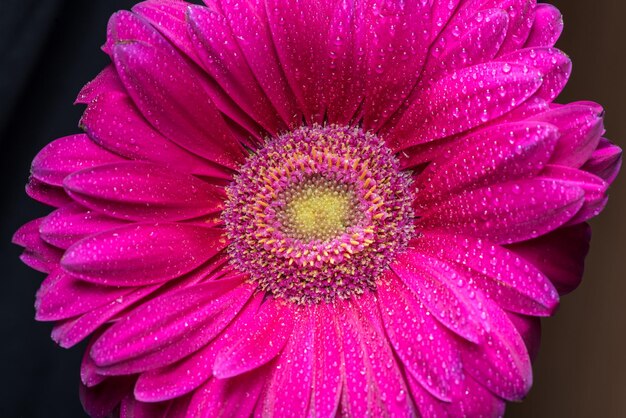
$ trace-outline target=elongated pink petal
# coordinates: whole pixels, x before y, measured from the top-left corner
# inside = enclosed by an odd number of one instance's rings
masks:
[[[542,75],[542,84],[533,97],[539,97],[549,102],[555,99],[563,90],[570,76],[572,68],[572,64],[570,58],[564,53],[554,48],[544,48],[531,48],[514,51],[497,59],[507,62],[514,62],[534,68],[540,71]]]
[[[236,169],[243,160],[244,154],[243,148],[236,140],[213,103],[202,86],[202,75],[185,61],[150,25],[135,15],[120,12],[112,17],[111,26],[131,33],[117,33],[117,42],[113,48],[113,55],[118,73],[129,93],[143,114],[158,131],[179,145],[211,161],[230,168]],[[161,71],[153,71],[157,62]]]
[[[478,345],[463,341],[464,347],[461,351],[465,371],[495,394],[507,400],[518,400],[523,398],[527,393],[532,385],[532,370],[529,356],[524,342],[514,326],[504,312],[493,301],[485,300],[484,306],[489,318],[490,330],[485,335],[485,341]]]
[[[509,250],[482,240],[468,237],[458,237],[453,234],[447,235],[430,234],[425,234],[412,243],[416,250],[447,261],[470,269],[466,279],[471,279],[478,288],[495,300],[504,308],[519,313],[538,316],[550,316],[558,306],[559,298],[556,290],[545,275],[532,264],[527,262]]]
[[[246,61],[225,17],[205,7],[190,5],[187,10],[188,30],[193,34],[192,41],[201,65],[239,106],[268,132],[273,136],[286,127],[282,122],[276,111],[256,80]]]
[[[40,321],[55,321],[74,317],[91,311],[111,301],[119,299],[130,293],[132,289],[98,286],[78,279],[60,270],[55,270],[43,282],[37,293],[35,305],[36,313],[36,319]]]
[[[58,139],[49,144],[40,151],[33,161],[31,170],[34,178],[50,185],[58,186],[62,186],[64,178],[76,171],[111,163],[123,161],[122,158],[107,151],[89,139],[87,135],[79,134]]]
[[[342,401],[342,414],[349,416],[383,416],[406,417],[412,416],[412,405],[408,391],[398,365],[384,333],[384,329],[376,304],[371,295],[366,295],[351,302],[344,302],[338,303],[339,307],[345,370],[345,383]]]
[[[294,325],[293,307],[279,300],[270,299],[263,304],[255,318],[249,322],[241,325],[237,331],[237,337],[233,339],[234,343],[220,352],[215,361],[213,373],[217,378],[222,379],[239,375],[257,368],[275,358],[282,350],[290,336]]]
[[[602,117],[603,111],[598,105],[585,103],[572,103],[534,116],[530,119],[553,124],[559,129],[560,135],[555,151],[551,159],[551,164],[568,166],[578,168],[588,160],[597,147],[604,129]]]
[[[121,81],[113,64],[109,64],[98,76],[84,86],[81,90],[74,104],[89,104],[92,102],[102,94],[106,92],[115,92],[124,93],[125,89]]]
[[[316,307],[314,328],[315,332],[313,362],[313,379],[311,383],[312,391],[308,417],[327,417],[336,416],[338,410],[342,388],[344,384],[345,368],[342,362],[342,355],[343,349],[337,321],[337,316],[332,306],[327,304],[320,304]]]
[[[132,386],[134,378],[125,376],[124,377],[110,378],[96,386],[89,388],[81,384],[79,392],[81,403],[86,413],[93,418],[105,418],[109,417],[113,410],[116,408]]]
[[[266,365],[255,369],[242,375],[226,379],[213,378],[195,392],[187,411],[187,417],[201,417],[206,416],[224,418],[248,418],[252,416],[258,399],[265,384],[271,369]]]
[[[107,285],[128,286],[144,285],[161,282],[178,277],[189,272],[220,252],[227,244],[220,230],[191,225],[165,223],[161,224],[142,224],[126,226],[83,239],[68,249],[60,263],[64,270],[84,280]],[[184,253],[186,257],[180,257],[179,252]]]
[[[52,186],[48,184],[31,177],[25,189],[27,195],[38,202],[57,208],[59,208],[72,203],[73,201],[61,187],[56,186]]]
[[[553,180],[533,179],[482,188],[457,195],[435,207],[415,224],[420,228],[431,230],[452,231],[479,238],[486,238],[496,243],[511,243],[531,239],[549,232],[569,221],[584,204],[584,191],[578,187],[569,187]]]
[[[399,256],[391,267],[393,271],[419,298],[435,319],[460,336],[474,343],[479,343],[486,326],[484,310],[478,302],[481,297],[464,279],[460,269],[456,269],[449,263],[427,256],[416,251],[411,250]]]
[[[62,207],[53,212],[43,219],[39,228],[40,234],[43,240],[57,247],[66,249],[75,243],[89,236],[122,226],[127,223],[123,221],[105,216],[85,208],[75,203],[73,203]]]
[[[440,37],[432,50],[423,75],[423,79],[434,79],[444,73],[479,64],[492,59],[498,52],[506,36],[506,32],[509,22],[508,14],[504,10],[498,9],[479,10],[476,15],[464,22],[461,26],[455,25],[447,27],[445,31]]]
[[[603,179],[609,184],[613,183],[619,172],[622,165],[622,149],[614,145],[609,141],[603,138],[602,137],[597,148],[592,154],[585,164],[580,168]]]
[[[308,306],[294,311],[295,323],[292,335],[277,359],[263,399],[263,412],[272,416],[282,416],[291,415],[305,417],[310,408],[309,403],[311,398],[313,374],[314,332],[310,332],[314,329],[314,314]]]
[[[391,148],[397,151],[419,144],[442,138],[469,130],[501,116],[514,109],[535,93],[541,84],[541,74],[537,71],[515,63],[506,63],[490,62],[466,68],[452,73],[432,84],[419,93],[409,108],[394,128],[384,133],[384,137]]]
[[[287,126],[293,128],[300,125],[302,118],[302,114],[297,105],[295,97],[290,89],[284,74],[281,69],[269,26],[265,3],[259,1],[238,3],[240,2],[219,1],[219,5],[225,16],[229,16],[229,21],[232,32],[243,53],[247,62],[263,90]]]
[[[528,316],[506,312],[507,316],[513,324],[525,343],[531,362],[535,359],[539,351],[541,339],[541,319],[533,316]]]
[[[145,162],[125,162],[101,166],[76,172],[65,179],[64,186],[72,198],[87,207],[115,218],[138,221],[173,221],[194,218],[221,211],[226,195],[223,189],[209,184],[193,176],[171,170],[157,164]]]
[[[91,351],[91,356],[99,367],[107,374],[122,372],[126,374],[142,371],[138,365],[132,364],[127,367],[115,367],[120,363],[139,358],[149,357],[158,350],[158,358],[150,363],[157,363],[161,361],[173,362],[200,348],[221,332],[236,315],[251,295],[254,286],[242,286],[242,276],[230,279],[218,280],[195,286],[191,286],[176,292],[166,294],[143,305],[107,330],[95,343]],[[172,353],[169,349],[173,344],[176,350],[184,350],[184,353]],[[174,344],[183,338],[189,339],[189,344]],[[151,368],[160,367],[166,364],[151,364]]]
[[[42,240],[40,235],[39,230],[44,218],[40,218],[29,222],[18,229],[12,238],[12,243],[20,246],[24,248],[24,252],[21,254],[20,258],[25,264],[34,269],[46,273],[50,273],[58,268],[58,264],[63,254],[61,250],[53,246]]]
[[[541,3],[536,5],[535,10],[535,19],[528,38],[525,43],[525,47],[539,47],[546,46],[551,47],[555,45],[563,30],[563,17],[557,8],[550,4]]]
[[[136,398],[146,402],[156,402],[176,398],[192,391],[204,383],[212,376],[214,361],[217,353],[232,343],[233,336],[239,324],[253,321],[263,297],[263,293],[257,293],[244,307],[235,319],[224,329],[220,335],[203,348],[178,362],[164,367],[147,371],[139,376],[134,392]],[[188,373],[192,369],[195,373]]]
[[[405,368],[434,396],[445,401],[451,401],[460,389],[458,384],[463,378],[462,366],[457,345],[449,333],[442,328],[432,317],[424,306],[410,290],[398,280],[394,273],[389,273],[384,280],[388,283],[382,283],[377,290],[380,300],[381,315],[390,342]]]
[[[558,131],[554,126],[547,124],[520,122],[517,123],[497,125],[480,131],[465,140],[463,148],[447,155],[443,155],[433,161],[418,177],[415,186],[419,192],[416,198],[418,205],[428,207],[432,201],[447,195],[469,190],[490,184],[525,178],[533,177],[541,171],[550,158],[558,137]]]
[[[84,353],[83,358],[81,363],[80,376],[82,384],[89,388],[93,387],[103,382],[109,378],[109,377],[98,374],[97,367],[95,363],[89,354],[89,352],[93,344],[96,340],[102,333],[98,331],[90,340]]]
[[[509,26],[507,30],[507,36],[501,48],[500,54],[505,54],[510,51],[516,50],[522,47],[528,38],[534,21],[534,11],[536,4],[536,0],[488,0],[485,6],[497,7],[506,11],[509,15]]]
[[[579,286],[583,275],[585,258],[589,250],[589,245],[591,237],[591,229],[588,224],[582,224],[561,228],[548,234],[530,241],[518,243],[508,247],[513,251],[538,268],[552,281],[559,293],[563,295],[569,293]]]
[[[83,115],[80,124],[94,142],[107,149],[126,158],[133,160],[156,162],[179,171],[220,179],[232,180],[232,171],[203,159],[183,149],[162,135],[150,125],[139,112],[131,98],[126,93],[114,91],[107,91],[98,96],[96,102],[89,106]]]
[[[120,407],[120,418],[165,418],[170,403],[144,403],[137,400],[129,395],[122,400]]]

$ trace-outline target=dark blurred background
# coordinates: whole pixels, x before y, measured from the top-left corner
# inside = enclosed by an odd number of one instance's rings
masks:
[[[9,244],[11,235],[18,227],[32,218],[45,215],[49,210],[27,198],[23,191],[32,158],[45,144],[58,137],[78,132],[77,125],[82,109],[71,105],[79,89],[106,65],[108,59],[98,50],[105,38],[106,21],[115,10],[131,8],[133,0],[1,0],[0,24],[0,188],[3,194],[0,209],[0,271],[2,283],[0,293],[0,417],[84,417],[77,394],[81,346],[69,351],[57,347],[49,338],[51,325],[34,322],[33,296],[43,276],[18,262],[19,249]],[[524,403],[509,406],[507,417],[573,417],[626,417],[626,215],[626,185],[622,174],[612,188],[612,200],[602,216],[593,222],[594,237],[583,284],[576,292],[565,298],[557,315],[545,321],[542,348],[535,364],[535,385]],[[560,101],[593,100],[605,105],[608,136],[624,148],[626,140],[626,3],[621,0],[553,0],[565,15],[565,31],[559,45],[574,61],[573,76]]]

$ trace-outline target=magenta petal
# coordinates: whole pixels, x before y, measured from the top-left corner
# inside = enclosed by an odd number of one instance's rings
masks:
[[[105,418],[110,417],[112,412],[120,403],[124,397],[132,387],[134,378],[125,376],[124,377],[110,378],[96,386],[89,388],[81,384],[79,392],[81,402],[86,413],[93,418]]]
[[[535,94],[535,97],[539,97],[550,102],[556,98],[561,93],[567,82],[570,76],[572,68],[572,63],[569,57],[558,49],[545,47],[547,48],[531,48],[514,51],[497,59],[507,62],[514,62],[532,67],[540,71],[543,77],[541,86]]]
[[[124,398],[121,403],[119,418],[165,418],[166,416],[169,403],[145,403],[138,401],[129,395]]]
[[[61,261],[61,265],[64,270],[86,281],[113,286],[131,286],[144,285],[161,282],[178,277],[194,269],[221,251],[227,244],[219,230],[187,224],[161,223],[163,224],[143,224],[126,226],[83,239],[68,249]],[[181,258],[179,254],[186,254]]]
[[[117,44],[113,47],[113,55],[118,73],[129,93],[145,117],[164,135],[184,148],[211,161],[230,168],[236,169],[245,156],[243,148],[236,140],[202,85],[202,75],[188,63],[153,29],[140,18],[132,14],[120,12],[112,18],[111,25],[118,28],[132,29],[131,33],[120,33]],[[153,71],[157,63],[161,71]]]
[[[585,103],[571,103],[534,116],[531,120],[551,123],[559,129],[560,135],[556,148],[551,160],[551,164],[569,166],[577,168],[583,165],[591,156],[597,147],[604,130],[602,117],[603,111],[598,105]]]
[[[588,172],[568,167],[548,165],[539,177],[556,180],[570,187],[578,187],[584,191],[585,195],[585,202],[579,211],[569,222],[569,224],[575,224],[583,222],[599,214],[607,203],[607,198],[606,193],[610,185],[600,178]]]
[[[430,1],[416,1],[402,2],[378,0],[364,1],[365,21],[360,29],[366,33],[365,49],[367,54],[366,85],[366,94],[363,106],[364,117],[363,124],[365,130],[378,130],[403,103],[416,85],[427,55],[429,45],[425,40],[431,29],[430,12],[433,7]]]
[[[81,364],[80,375],[82,384],[89,388],[97,385],[103,382],[109,377],[98,374],[97,367],[95,363],[89,354],[91,347],[97,338],[101,334],[97,333],[90,340],[84,353],[83,358]]]
[[[226,379],[213,378],[195,392],[187,411],[187,417],[215,417],[250,418],[258,401],[260,395],[267,380],[270,369],[266,366],[262,366],[242,375]]]
[[[53,212],[43,219],[39,229],[42,239],[51,244],[60,248],[66,249],[78,241],[89,236],[125,225],[126,222],[108,217],[91,211],[75,203],[73,203],[62,207]]]
[[[115,218],[138,221],[174,221],[194,218],[221,211],[226,195],[223,189],[209,184],[191,175],[173,171],[157,164],[145,162],[128,162],[111,164],[77,172],[67,177],[64,182],[65,189],[75,200],[87,207]]]
[[[434,160],[418,177],[415,186],[419,192],[416,198],[419,207],[428,207],[432,201],[447,195],[469,190],[490,184],[531,177],[539,173],[549,160],[558,137],[558,130],[553,125],[523,122],[509,124],[497,125],[480,131],[462,141],[462,145],[451,149],[448,155],[442,155]]]
[[[524,342],[514,326],[504,312],[493,302],[489,300],[485,300],[483,305],[488,315],[490,329],[485,335],[485,340],[480,344],[475,344],[464,342],[464,346],[461,350],[465,370],[479,382],[495,394],[509,401],[522,399],[527,393],[532,385],[532,369],[529,356]]]
[[[442,138],[469,130],[501,116],[514,109],[534,94],[541,84],[541,74],[537,71],[516,63],[489,62],[460,70],[448,75],[425,88],[417,95],[414,101],[395,127],[386,132],[384,137],[391,148],[397,151],[419,144]]]
[[[513,324],[525,343],[531,361],[534,361],[539,351],[541,339],[541,319],[537,317],[521,315],[507,312],[507,316]]]
[[[502,46],[500,53],[503,54],[521,48],[529,36],[534,20],[534,15],[536,0],[491,0],[486,3],[495,3],[494,5],[508,12],[509,16],[509,26],[507,30],[507,36]]]
[[[80,124],[94,142],[105,148],[128,159],[134,160],[155,162],[179,171],[210,177],[228,180],[232,179],[230,170],[216,164],[211,163],[183,149],[163,136],[149,124],[139,112],[131,98],[127,94],[114,91],[99,95],[96,102],[89,106],[83,115]]]
[[[91,141],[87,135],[79,134],[58,139],[49,144],[40,151],[33,161],[31,170],[34,178],[45,183],[56,186],[62,186],[64,178],[76,171],[111,163],[122,161],[122,158],[107,151]]]
[[[603,138],[602,137],[597,148],[581,169],[591,173],[603,179],[609,184],[613,183],[619,172],[622,164],[622,149],[614,145],[609,141]]]
[[[399,256],[391,267],[393,271],[419,298],[434,318],[455,333],[467,340],[475,343],[479,342],[486,326],[484,319],[485,315],[477,300],[480,296],[474,289],[469,286],[459,270],[455,269],[449,263],[427,256],[416,251],[411,250]]]
[[[578,187],[570,187],[553,180],[533,179],[487,187],[459,194],[435,206],[416,223],[418,229],[447,231],[457,233],[463,233],[476,238],[486,238],[496,243],[511,243],[531,239],[549,232],[569,221],[584,204],[584,191]]]
[[[241,323],[252,321],[263,298],[263,293],[257,293],[246,305],[232,322],[224,329],[220,335],[203,348],[176,363],[160,368],[144,372],[139,377],[134,392],[136,398],[146,402],[156,402],[176,398],[192,391],[204,383],[212,376],[214,361],[217,353],[232,342],[233,333]],[[194,373],[189,373],[189,370],[194,370]]]
[[[524,47],[540,47],[544,46],[551,47],[555,45],[563,30],[563,17],[557,8],[550,4],[541,3],[536,5],[535,10],[535,19],[528,38]]]
[[[35,305],[36,311],[36,319],[40,321],[55,321],[74,317],[91,311],[113,300],[122,298],[132,290],[124,289],[100,286],[85,282],[59,270],[55,270],[45,279],[37,293]]]
[[[280,300],[269,298],[261,307],[256,318],[240,326],[233,339],[234,343],[228,347],[224,348],[217,356],[214,367],[214,375],[221,379],[239,375],[257,368],[275,358],[282,350],[290,336],[294,325],[293,307]]]
[[[315,333],[313,363],[312,397],[308,417],[332,417],[336,416],[342,391],[343,379],[345,372],[342,363],[342,353],[343,349],[339,332],[336,314],[333,307],[328,304],[322,303],[316,306],[314,329]]]
[[[94,79],[85,85],[80,92],[74,104],[89,104],[104,92],[125,92],[125,89],[121,81],[113,64],[110,64]]]
[[[25,264],[34,269],[46,273],[50,273],[58,268],[58,264],[63,254],[61,250],[43,241],[40,236],[39,229],[45,218],[40,218],[29,222],[18,229],[12,238],[12,243],[23,247],[24,251],[20,257]]]
[[[396,353],[405,367],[433,396],[445,401],[450,401],[459,389],[458,384],[463,378],[462,366],[457,346],[451,335],[440,326],[432,317],[423,304],[419,302],[416,296],[391,273],[387,275],[388,283],[381,283],[378,287],[377,291],[380,298],[380,308],[387,335]]]
[[[149,357],[156,352],[158,359],[173,362],[201,347],[216,336],[236,315],[251,295],[254,286],[247,285],[241,286],[242,276],[229,279],[219,280],[185,288],[178,291],[165,294],[141,306],[115,324],[98,339],[92,348],[91,355],[97,365],[109,374],[114,371],[126,374],[137,372],[136,367],[122,368],[109,367],[138,358]],[[174,344],[184,338],[189,340],[187,345]],[[170,349],[173,344],[175,349],[186,351],[183,353],[172,353]],[[154,364],[151,368],[160,367],[166,364]]]
[[[591,229],[588,224],[581,224],[573,226],[561,228],[551,233],[530,241],[518,243],[508,247],[541,270],[554,284],[561,295],[566,294],[574,290],[580,284],[584,270],[584,262],[589,249],[589,245],[591,237]]]
[[[443,73],[482,63],[492,59],[498,52],[506,36],[506,32],[509,22],[508,14],[504,10],[498,9],[479,10],[475,16],[462,24],[462,28],[457,25],[448,26],[445,31],[439,38],[431,52],[430,58],[422,78],[426,80],[436,78]]]
[[[265,394],[262,407],[265,414],[269,416],[284,416],[288,415],[306,417],[309,410],[309,403],[311,398],[313,369],[314,337],[314,313],[310,306],[306,306],[294,311],[295,323],[294,328],[291,336],[280,355],[276,360]]]
[[[416,249],[431,256],[440,258],[470,269],[467,277],[472,279],[475,285],[505,309],[519,313],[537,316],[551,316],[559,303],[558,293],[546,276],[532,264],[527,262],[509,250],[498,245],[491,244],[482,240],[468,237],[457,237],[453,234],[449,235],[437,235],[428,233],[413,242]]]
[[[359,298],[337,304],[340,315],[339,322],[341,327],[345,373],[345,382],[342,400],[342,416],[374,416],[412,417],[411,400],[398,364],[389,345],[375,300],[372,296],[366,294]]]
[[[187,12],[188,28],[193,36],[192,41],[201,65],[216,81],[221,87],[242,109],[273,136],[285,127],[266,95],[261,89],[242,53],[240,48],[228,25],[226,18],[205,7],[190,5]]]
[[[37,201],[56,208],[62,207],[72,203],[72,200],[61,187],[56,186],[52,186],[48,184],[31,177],[26,187],[26,192],[28,196]]]

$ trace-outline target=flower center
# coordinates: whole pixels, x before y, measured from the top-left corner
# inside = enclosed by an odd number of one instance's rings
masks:
[[[351,296],[375,288],[375,282],[397,253],[405,248],[413,232],[409,190],[410,180],[408,173],[399,172],[396,158],[380,139],[358,129],[334,126],[300,128],[272,140],[250,157],[228,189],[229,198],[223,217],[231,243],[229,249],[231,260],[239,269],[249,273],[251,280],[257,282],[263,291],[300,303],[313,303]]]

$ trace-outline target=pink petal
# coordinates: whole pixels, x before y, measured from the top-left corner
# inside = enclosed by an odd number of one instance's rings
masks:
[[[311,308],[307,306],[294,311],[295,321],[294,329],[291,336],[280,355],[276,360],[263,401],[262,410],[270,416],[284,416],[289,415],[305,417],[309,409],[312,387],[314,340],[314,315]]]
[[[457,195],[435,206],[416,223],[418,229],[429,230],[452,231],[474,237],[488,239],[496,243],[511,243],[531,239],[549,232],[562,225],[573,217],[584,204],[584,191],[577,187],[569,187],[553,180],[532,179],[486,187]]]
[[[38,291],[35,304],[36,312],[36,319],[40,321],[55,321],[74,317],[91,311],[109,302],[123,297],[131,292],[131,290],[112,287],[104,287],[85,282],[75,278],[70,275],[59,270],[55,270],[44,280]]]
[[[31,177],[26,187],[26,194],[33,199],[37,201],[53,207],[59,208],[72,203],[72,200],[61,187],[56,186],[52,186],[48,184]]]
[[[419,191],[416,197],[417,204],[423,207],[428,207],[432,201],[442,197],[494,183],[532,177],[541,171],[550,158],[558,137],[558,132],[553,125],[522,122],[510,124],[498,125],[482,130],[463,140],[462,146],[451,147],[448,153],[437,158],[418,177],[415,186]],[[463,167],[462,171],[457,167]]]
[[[507,30],[507,36],[500,52],[501,54],[520,49],[528,38],[534,21],[534,11],[537,0],[491,0],[486,3],[505,10],[509,15],[509,26]]]
[[[582,169],[596,175],[604,180],[609,184],[613,183],[619,172],[622,164],[622,149],[614,145],[609,141],[603,138],[602,138],[597,148],[593,153],[587,162],[583,165]]]
[[[371,295],[366,295],[347,302],[337,303],[340,316],[345,372],[345,381],[342,402],[342,414],[346,416],[378,416],[411,417],[413,410],[410,397],[398,365],[384,333],[384,329],[376,303]]]
[[[307,417],[332,417],[336,416],[339,406],[345,372],[345,368],[342,364],[342,355],[343,349],[336,316],[333,306],[323,303],[316,306],[314,330],[315,336],[314,343],[313,366],[312,397]]]
[[[422,236],[412,243],[416,250],[452,263],[458,264],[459,268],[465,267],[469,269],[465,279],[469,279],[487,295],[505,309],[519,313],[537,316],[551,316],[559,303],[558,293],[546,276],[532,264],[528,263],[514,253],[500,246],[488,243],[482,240],[468,237],[458,237],[454,235],[438,235],[429,233]]]
[[[513,324],[525,343],[531,361],[534,361],[539,351],[541,339],[541,319],[537,317],[521,315],[507,312],[507,316]]]
[[[115,218],[138,221],[174,221],[194,218],[221,211],[226,195],[223,189],[209,184],[191,175],[173,171],[157,164],[146,162],[131,161],[106,165],[80,171],[68,176],[64,182],[64,187],[73,199],[87,207]]]
[[[122,401],[120,408],[120,418],[163,418],[166,416],[169,403],[161,403],[157,404],[140,402],[133,398],[132,395],[127,395]]]
[[[220,252],[227,244],[219,230],[186,224],[161,223],[163,224],[143,224],[126,226],[83,239],[68,249],[61,261],[62,268],[69,273],[86,281],[113,286],[133,286],[157,283],[175,278],[189,272]],[[184,258],[178,255],[185,254]]]
[[[377,291],[380,298],[380,308],[387,335],[396,353],[405,367],[434,397],[449,402],[459,389],[457,382],[463,379],[462,365],[456,344],[451,335],[446,331],[433,319],[428,311],[411,291],[399,281],[395,274],[389,273],[385,279],[386,283],[379,284]]]
[[[192,391],[204,383],[212,376],[214,360],[218,352],[232,343],[233,334],[240,324],[253,320],[263,297],[263,293],[259,292],[244,306],[236,318],[224,329],[220,335],[204,347],[191,355],[173,364],[158,369],[150,370],[141,374],[138,379],[134,392],[136,398],[146,402],[156,402],[176,398]],[[188,373],[191,369],[194,373]]]
[[[294,325],[292,306],[270,297],[261,307],[256,317],[247,323],[241,325],[233,338],[234,343],[230,346],[223,349],[216,357],[213,373],[217,378],[222,379],[236,376],[255,369],[275,358],[282,350],[290,336]]]
[[[81,384],[79,392],[81,402],[86,413],[93,418],[107,418],[120,403],[124,397],[132,387],[134,377],[126,377],[112,378],[108,379],[96,386],[89,388]]]
[[[83,355],[83,358],[81,363],[80,376],[82,384],[88,387],[93,387],[103,382],[109,378],[105,376],[98,374],[97,367],[95,363],[89,354],[90,350],[94,343],[101,334],[101,332],[96,332],[94,336],[90,339],[86,349]]]
[[[384,137],[391,148],[397,151],[419,144],[442,138],[472,129],[511,111],[528,99],[541,86],[541,74],[535,70],[530,70],[525,66],[514,63],[489,62],[457,71],[433,83],[418,94],[409,108],[396,125]]]
[[[117,34],[116,43],[113,49],[113,58],[120,77],[131,96],[143,114],[158,131],[184,148],[218,164],[234,169],[243,161],[245,155],[242,147],[233,136],[213,102],[209,99],[201,81],[203,76],[183,59],[152,27],[140,18],[132,14],[120,12],[112,17],[110,25],[121,32]],[[161,71],[153,71],[156,64]]]
[[[45,273],[49,273],[57,269],[63,252],[59,249],[43,241],[39,233],[39,229],[44,218],[39,218],[25,224],[16,231],[12,238],[12,243],[23,247],[24,251],[20,257],[25,264],[34,269]]]
[[[551,123],[559,129],[560,137],[551,160],[551,164],[568,166],[578,168],[588,160],[597,147],[601,136],[604,130],[602,117],[603,112],[599,105],[583,103],[571,103],[534,116],[531,120]]]
[[[266,382],[271,369],[266,365],[239,376],[226,379],[213,378],[195,392],[193,396],[187,412],[187,417],[209,417],[248,418],[252,416],[259,397]]]
[[[485,315],[480,303],[481,296],[469,285],[460,272],[448,263],[425,255],[413,250],[410,250],[398,256],[391,268],[398,276],[418,297],[435,319],[455,333],[469,341],[476,343],[480,341],[486,325],[484,321]]]
[[[556,98],[561,92],[565,86],[570,76],[572,68],[572,63],[569,57],[564,53],[554,48],[544,47],[546,48],[531,48],[514,51],[497,59],[506,62],[514,62],[532,67],[540,71],[543,77],[541,86],[534,96],[539,97],[550,102]]]
[[[535,10],[535,19],[528,38],[524,47],[539,47],[546,46],[551,47],[555,45],[563,30],[563,17],[557,8],[549,4],[541,3],[536,5]]]
[[[231,171],[223,167],[205,160],[181,148],[163,136],[149,124],[139,112],[131,98],[125,93],[114,91],[101,93],[95,102],[88,107],[81,119],[80,125],[95,142],[104,148],[131,160],[152,161],[182,172],[228,180],[232,179]]]
[[[62,186],[64,178],[76,171],[98,166],[105,164],[123,161],[122,158],[107,151],[102,148],[89,139],[87,135],[79,134],[58,139],[49,144],[40,151],[33,161],[31,170],[34,178],[50,185],[58,186]]]
[[[591,229],[587,223],[561,228],[551,233],[532,240],[515,244],[509,247],[513,251],[541,270],[552,282],[561,295],[569,293],[579,286],[584,272],[584,262],[589,249],[589,245],[591,237]]]
[[[125,92],[125,89],[121,81],[113,64],[109,64],[97,77],[85,85],[80,92],[74,104],[89,104],[94,101],[97,97],[106,92]]]
[[[242,276],[231,279],[218,280],[168,293],[139,307],[111,327],[95,342],[90,355],[105,374],[130,374],[162,366],[176,361],[202,347],[220,333],[237,314],[250,297],[255,288],[249,285],[242,286]],[[179,344],[184,338],[187,344]]]
[[[479,10],[476,15],[459,25],[448,25],[432,49],[422,78],[428,80],[438,78],[441,74],[488,61],[494,58],[498,52],[506,36],[506,32],[509,22],[508,14],[500,9]]]
[[[468,342],[461,342],[464,346],[461,350],[465,371],[495,394],[509,401],[522,399],[528,392],[532,384],[532,370],[529,356],[524,342],[514,326],[504,312],[493,302],[489,300],[483,300],[484,306],[489,318],[490,330],[485,335],[485,341],[479,345]]]
[[[126,222],[108,217],[91,211],[75,203],[71,203],[56,210],[43,219],[39,229],[42,239],[51,244],[60,248],[66,249],[75,243],[89,236],[122,226],[126,224]]]
[[[291,91],[280,66],[269,27],[267,14],[264,2],[257,1],[251,2],[238,2],[220,1],[220,7],[226,17],[228,16],[233,35],[236,39],[251,70],[274,107],[281,116],[286,125],[292,128],[301,125],[302,115],[297,106],[295,98]]]

